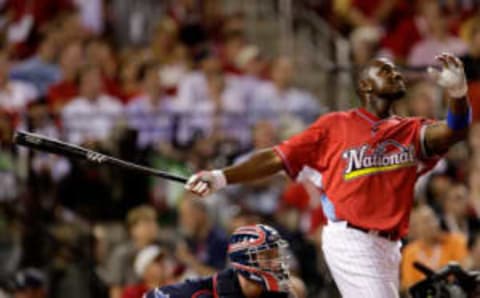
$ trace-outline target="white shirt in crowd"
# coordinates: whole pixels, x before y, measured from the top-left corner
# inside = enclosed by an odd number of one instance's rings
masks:
[[[280,92],[272,82],[264,82],[255,89],[255,93],[249,105],[249,115],[254,123],[260,120],[270,120],[275,122],[275,123],[283,118],[289,118],[294,117],[302,120],[305,124],[309,124],[315,120],[319,115],[326,111],[319,103],[319,102],[311,93],[292,87],[282,92]]]
[[[100,35],[103,31],[104,27],[104,13],[103,4],[102,0],[73,0],[78,9],[80,14],[83,27],[92,33],[96,35]]]
[[[189,104],[194,103],[200,102],[208,100],[208,92],[207,81],[205,76],[202,72],[198,71],[194,71],[184,76],[184,77],[179,83],[178,87],[177,96],[179,100],[179,107],[183,107],[187,108]]]
[[[250,131],[247,119],[247,109],[246,98],[244,90],[235,82],[235,77],[225,77],[225,86],[221,98],[222,111],[220,115],[215,116],[215,104],[209,95],[206,76],[198,71],[190,74],[180,83],[178,91],[178,106],[179,112],[183,115],[179,133],[180,140],[183,141],[190,139],[195,132],[200,132],[205,135],[211,135],[214,126],[220,127],[223,133],[245,144],[250,137]]]
[[[174,119],[176,110],[175,105],[175,100],[172,96],[163,95],[161,99],[154,104],[148,95],[142,95],[133,99],[126,108],[126,113],[129,127],[136,129],[138,132],[138,138],[137,143],[140,148],[144,148],[149,145],[154,145],[160,142],[169,142],[173,139]]]
[[[250,104],[255,97],[256,92],[263,84],[268,82],[264,80],[255,76],[249,75],[238,75],[240,76],[235,76],[233,80],[236,86],[236,88],[240,88],[245,93],[246,103],[247,107]]]
[[[6,110],[10,112],[23,112],[27,105],[29,103],[37,99],[39,94],[36,88],[31,84],[19,81],[9,81],[5,89],[0,90],[0,109]]]
[[[62,113],[62,119],[64,127],[64,132],[66,140],[73,143],[80,144],[87,140],[104,140],[110,136],[112,130],[123,114],[123,108],[118,99],[105,95],[101,95],[95,100],[90,100],[84,97],[78,97],[74,99],[63,108]]]
[[[407,60],[409,66],[418,66],[416,67],[432,65],[436,63],[435,57],[440,54],[446,52],[451,53],[455,55],[460,56],[466,53],[469,47],[464,43],[462,39],[454,36],[449,36],[443,40],[439,40],[432,38],[428,38],[420,41],[415,44],[411,50]]]

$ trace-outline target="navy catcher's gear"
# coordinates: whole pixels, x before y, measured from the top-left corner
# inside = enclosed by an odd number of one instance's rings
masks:
[[[240,286],[237,275],[237,272],[233,269],[228,269],[216,274],[212,277],[194,280],[188,280],[183,283],[162,287],[148,292],[144,297],[147,298],[245,298]],[[263,292],[260,298],[290,298],[289,293],[281,292]]]
[[[234,231],[230,239],[228,250],[229,258],[234,269],[248,279],[260,283],[266,291],[275,292],[288,292],[289,271],[287,261],[287,255],[286,250],[288,246],[287,242],[281,238],[278,232],[273,228],[266,225],[259,224],[255,225],[241,227]]]

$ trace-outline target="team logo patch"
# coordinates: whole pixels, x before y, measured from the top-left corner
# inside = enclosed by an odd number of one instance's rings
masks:
[[[156,289],[155,288],[155,293],[154,291],[155,297],[153,298],[170,298],[170,295],[168,294],[166,294],[160,290]]]
[[[393,140],[387,140],[374,147],[366,144],[356,148],[349,149],[343,152],[343,158],[348,162],[344,174],[344,179],[349,180],[364,176],[370,175],[416,165],[415,149],[412,145],[408,146],[405,146]]]

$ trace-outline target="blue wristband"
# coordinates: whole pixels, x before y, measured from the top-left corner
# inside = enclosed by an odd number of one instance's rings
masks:
[[[450,109],[447,110],[447,126],[453,130],[462,130],[466,128],[470,125],[471,121],[471,116],[472,116],[470,107],[468,107],[468,110],[466,114],[456,115],[452,113]]]

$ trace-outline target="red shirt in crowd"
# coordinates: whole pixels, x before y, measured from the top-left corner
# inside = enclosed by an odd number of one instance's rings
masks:
[[[71,81],[66,81],[64,80],[53,85],[48,89],[47,96],[47,101],[51,110],[58,105],[64,105],[70,101],[73,98],[78,95],[78,89],[75,83]]]
[[[313,234],[317,229],[327,223],[327,219],[323,213],[321,205],[314,201],[317,198],[308,193],[303,183],[291,183],[285,190],[282,196],[282,203],[288,207],[292,207],[298,209],[302,214],[303,219],[306,219],[308,224],[307,231],[309,234]]]
[[[20,22],[25,16],[32,16],[34,25],[30,30],[38,30],[46,23],[51,21],[56,16],[65,11],[71,10],[75,7],[72,0],[7,0],[4,7],[8,14],[10,14],[12,23]],[[26,40],[15,45],[15,49],[14,54],[16,58],[23,59],[33,54],[35,49],[35,44],[30,40]]]
[[[142,283],[143,284],[139,284],[128,286],[124,289],[122,294],[122,298],[142,298],[143,294],[145,294],[149,289],[146,285]]]
[[[325,215],[331,220],[345,220],[356,226],[383,231],[397,232],[400,237],[407,234],[410,210],[412,206],[414,185],[418,176],[435,165],[437,159],[429,159],[424,155],[422,137],[426,120],[419,118],[406,118],[394,116],[382,120],[361,107],[350,111],[331,113],[321,117],[308,129],[275,147],[276,152],[282,159],[286,170],[293,179],[306,167],[317,172],[321,177],[321,182],[317,183],[324,195],[322,202]]]

